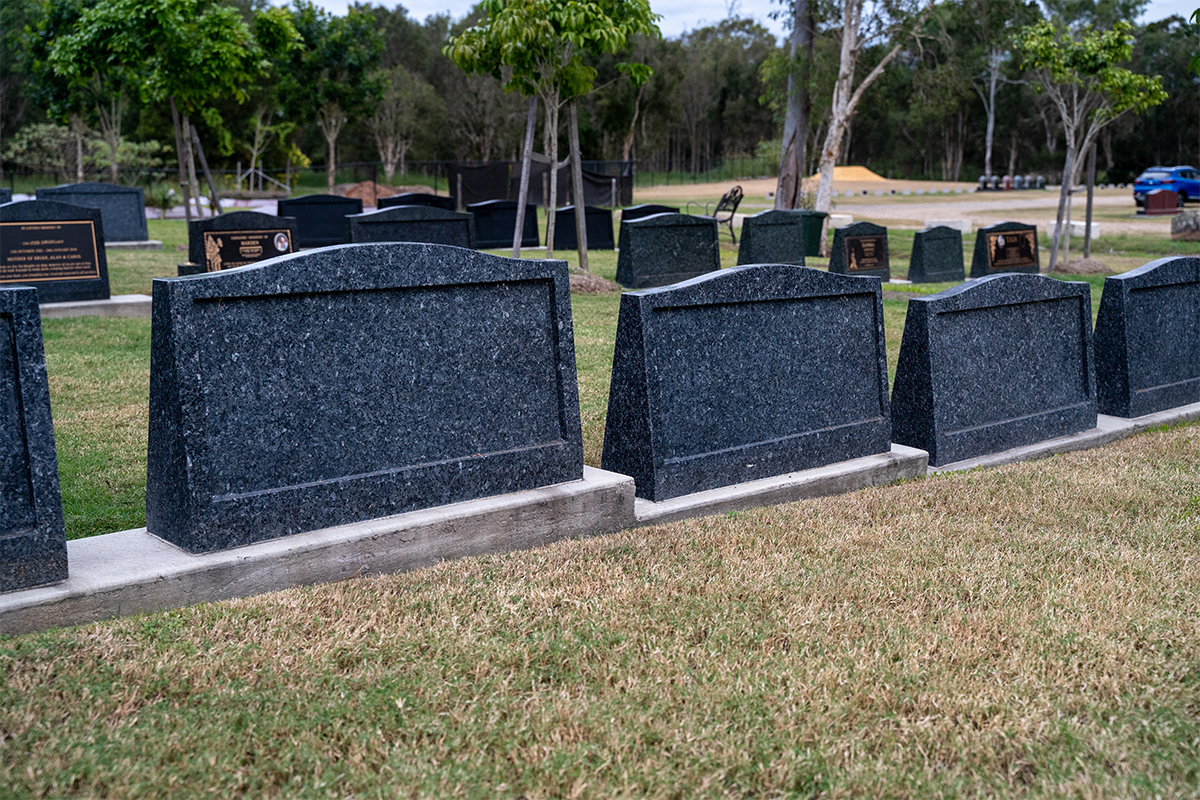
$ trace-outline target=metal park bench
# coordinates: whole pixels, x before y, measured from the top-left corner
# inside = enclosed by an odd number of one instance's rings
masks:
[[[735,185],[732,189],[725,193],[717,203],[715,209],[710,209],[711,203],[705,204],[704,209],[705,215],[712,216],[717,220],[719,225],[724,225],[728,226],[734,245],[737,241],[733,225],[735,213],[743,197],[743,191],[741,185]],[[688,202],[688,208],[690,214],[692,202]]]

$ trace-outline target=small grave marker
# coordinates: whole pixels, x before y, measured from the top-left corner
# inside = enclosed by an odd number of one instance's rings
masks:
[[[104,300],[110,297],[102,213],[100,209],[44,200],[30,200],[0,205],[0,285],[25,285],[37,288],[39,303],[96,300]]]
[[[1159,189],[1150,192],[1146,195],[1143,214],[1148,215],[1173,215],[1180,212],[1179,196],[1176,192],[1164,189]]]
[[[345,220],[346,215],[362,213],[363,205],[361,199],[324,194],[318,194],[278,200],[278,215],[295,217],[297,227],[297,240],[294,246],[305,247],[320,247],[348,243],[349,227]]]
[[[454,198],[445,196],[421,193],[403,193],[388,197],[378,198],[377,203],[377,209],[409,205],[426,206],[452,211],[456,210]]]
[[[640,204],[622,209],[621,216],[621,221],[630,221],[657,214],[664,213],[680,213],[680,208],[656,204]]]
[[[607,208],[585,206],[585,223],[589,250],[614,250],[612,211]],[[556,250],[570,250],[578,248],[574,206],[567,206],[557,210],[554,246]]]
[[[399,206],[346,217],[350,242],[355,243],[411,242],[448,245],[470,249],[474,247],[474,219],[471,213],[451,211],[429,206]]]
[[[270,215],[252,211],[237,211],[206,219],[189,221],[188,225],[189,243],[189,264],[179,266],[179,274],[194,274],[234,268],[294,252],[297,235],[295,218]]]
[[[1036,226],[1013,222],[1007,222],[977,230],[970,276],[974,278],[1000,273],[1021,273],[1038,274],[1040,265]]]
[[[692,278],[721,268],[717,222],[713,217],[663,213],[621,223],[617,278],[618,283],[628,288],[644,288],[667,285]]]
[[[493,200],[468,205],[468,211],[474,215],[475,237],[475,246],[480,249],[511,247],[516,224],[517,202],[505,200]],[[522,247],[539,247],[539,233],[536,205],[526,203],[522,233]]]
[[[830,260],[829,273],[879,277],[886,281],[890,279],[890,275],[887,234],[887,228],[868,222],[857,222],[835,230]]]
[[[805,266],[804,218],[792,211],[768,210],[744,218],[742,236],[738,251],[738,264],[787,264]]]
[[[965,277],[962,231],[946,226],[937,226],[920,231],[915,234],[908,275],[908,280],[914,283],[953,281],[962,282]]]
[[[37,189],[36,199],[53,201],[73,205],[99,209],[108,242],[148,241],[143,188],[122,186],[104,183],[77,183]]]

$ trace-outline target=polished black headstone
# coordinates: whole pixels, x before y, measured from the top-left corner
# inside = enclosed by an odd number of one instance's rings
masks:
[[[4,493],[0,510],[0,593],[66,580],[68,576],[65,533],[37,293],[33,288],[0,287],[0,420],[0,489]]]
[[[664,213],[680,213],[680,208],[670,206],[655,204],[638,204],[640,205],[630,206],[621,211],[621,221],[630,221],[657,214]]]
[[[1036,226],[1013,222],[1006,222],[978,230],[974,247],[970,277],[977,278],[999,273],[1022,273],[1037,274],[1039,270],[1039,256]]]
[[[110,295],[102,211],[98,209],[45,200],[29,200],[0,205],[0,285],[22,285],[38,288],[38,301],[44,303],[109,299]]]
[[[1095,373],[1093,359],[1089,283],[1063,282],[1040,275],[998,275],[971,281],[929,297],[910,299],[892,397],[893,441],[929,451],[931,465],[940,466],[1094,428],[1097,417]]]
[[[456,211],[454,198],[422,193],[405,193],[379,199],[376,208],[381,209],[399,206],[412,205],[427,206],[452,211]]]
[[[962,282],[965,278],[962,232],[946,226],[936,226],[915,233],[907,279],[914,283],[926,283],[951,281]]]
[[[348,243],[349,230],[345,219],[346,215],[362,213],[363,204],[361,199],[324,194],[318,194],[278,200],[278,215],[296,218],[297,237],[296,245],[300,247],[320,247]]]
[[[890,280],[887,228],[868,222],[859,222],[835,230],[828,272],[839,274],[880,277],[885,281]]]
[[[582,448],[567,265],[561,261],[513,259],[441,245],[397,243],[349,245],[285,256],[237,270],[154,281],[147,502],[148,531],[192,552],[210,551],[330,526],[579,479],[583,475]]]
[[[1130,272],[1106,278],[1095,328],[1095,349],[1099,413],[1130,418],[1200,402],[1200,259],[1193,257],[1175,257],[1156,260]]]
[[[621,223],[617,278],[617,282],[623,286],[636,289],[663,286],[692,278],[721,268],[717,221],[713,217],[664,213]]]
[[[11,188],[0,188],[0,204],[12,202],[13,192]]]
[[[294,252],[297,233],[296,218],[276,216],[252,211],[236,211],[209,218],[190,221],[188,225],[189,245],[189,261],[203,273],[233,268]]]
[[[475,245],[473,215],[468,212],[458,212],[427,206],[399,206],[366,213],[348,216],[349,238],[352,243],[410,242],[449,245],[472,249]]]
[[[889,451],[891,438],[881,285],[879,279],[839,276],[816,270],[782,265],[734,267],[665,288],[626,293],[621,299],[601,466],[635,478],[636,495],[656,502],[696,492]]]
[[[511,247],[516,224],[517,202],[505,200],[493,200],[470,205],[467,210],[474,215],[475,235],[475,246],[480,249]],[[524,220],[522,231],[522,247],[538,247],[540,242],[538,228],[537,207],[530,203],[525,206]]]
[[[805,265],[804,218],[793,211],[779,210],[768,210],[744,218],[738,253],[738,264],[790,264],[800,266]]]
[[[589,250],[614,250],[613,222],[611,209],[591,206],[585,206],[585,222]],[[555,250],[570,250],[578,248],[574,205],[557,209],[554,244]]]
[[[100,209],[108,242],[142,241],[149,240],[143,188],[123,186],[104,183],[79,183],[36,189],[36,199]]]

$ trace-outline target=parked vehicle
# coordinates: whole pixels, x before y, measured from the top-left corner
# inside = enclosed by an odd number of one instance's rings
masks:
[[[1140,207],[1144,205],[1146,195],[1151,191],[1164,189],[1176,192],[1179,196],[1178,204],[1181,208],[1188,199],[1200,200],[1200,170],[1190,166],[1177,166],[1173,167],[1155,166],[1146,169],[1135,181],[1133,193],[1135,204]]]

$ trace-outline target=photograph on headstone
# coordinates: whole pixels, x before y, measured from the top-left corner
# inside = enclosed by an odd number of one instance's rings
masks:
[[[667,285],[692,278],[721,268],[717,221],[713,217],[665,213],[621,223],[616,282],[627,288],[640,289]]]
[[[350,243],[410,242],[447,245],[471,249],[475,246],[473,213],[457,212],[429,206],[398,206],[346,217]]]
[[[614,250],[613,222],[611,209],[591,206],[585,206],[585,223],[588,240],[588,250]],[[578,248],[575,213],[574,205],[557,209],[554,244],[555,250],[570,250]]]
[[[1172,257],[1157,260],[1126,273],[1106,277],[1095,328],[1094,340],[1099,413],[1130,418],[1200,402],[1200,257]]]
[[[36,287],[40,303],[104,300],[110,297],[102,212],[98,209],[45,200],[29,200],[0,205],[0,285],[20,285]]]
[[[891,436],[881,283],[878,279],[834,275],[823,271],[784,265],[733,267],[667,287],[627,293],[621,297],[601,467],[634,477],[637,496],[656,502],[702,491],[889,451]]]
[[[452,197],[421,193],[404,193],[387,197],[382,197],[377,200],[377,209],[408,205],[428,206],[451,211],[455,210],[455,201]]]
[[[1084,282],[1066,282],[1039,275],[1005,274],[973,280],[929,297],[910,298],[892,396],[892,441],[928,451],[930,466],[941,466],[1087,430],[1096,426],[1097,414],[1095,369],[1093,360],[1090,285]]]
[[[516,201],[500,200],[493,200],[470,205],[467,210],[474,215],[475,237],[475,246],[480,249],[486,249],[511,247],[516,224],[517,205]],[[540,241],[536,206],[530,203],[526,205],[522,230],[521,247],[538,247]]]
[[[907,279],[914,283],[924,283],[954,281],[959,283],[965,279],[965,267],[962,232],[957,229],[946,226],[934,226],[915,233]]]
[[[154,281],[146,525],[152,533],[190,552],[212,551],[311,530],[580,479],[584,471],[567,262],[509,258],[447,246],[395,243],[339,246],[285,256],[236,270]]]
[[[878,277],[887,282],[890,278],[887,228],[867,222],[857,222],[836,229],[830,257],[829,272],[837,274]]]
[[[744,218],[741,239],[738,246],[738,265],[749,264],[790,264],[798,266],[805,266],[804,218],[794,211],[778,210],[768,210]]]
[[[120,186],[106,183],[76,183],[36,189],[36,199],[100,209],[108,242],[140,242],[149,240],[143,188],[139,187]]]
[[[188,221],[188,243],[189,265],[180,265],[180,274],[194,274],[234,268],[294,252],[297,233],[296,218],[276,216],[253,211],[234,211],[212,218]]]
[[[4,501],[0,506],[0,592],[9,592],[66,580],[68,576],[66,541],[37,290],[24,287],[0,287],[0,413],[0,476]]]
[[[345,220],[346,215],[363,213],[362,199],[340,197],[335,195],[317,194],[278,200],[278,215],[296,218],[297,236],[294,247],[313,248],[348,243],[349,227]]]
[[[1021,273],[1038,274],[1040,265],[1036,226],[1014,222],[1006,222],[977,230],[972,259],[971,278],[977,278],[999,273]]]

